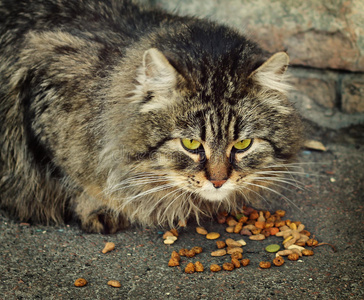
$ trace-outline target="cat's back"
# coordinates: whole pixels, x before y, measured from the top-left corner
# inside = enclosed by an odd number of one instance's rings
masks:
[[[93,39],[98,41],[108,36],[112,39],[118,37],[120,42],[129,43],[140,38],[140,36],[158,26],[165,20],[171,17],[162,11],[152,10],[147,6],[141,6],[134,1],[124,0],[119,1],[113,0],[105,0],[101,1],[89,0],[50,0],[46,1],[38,0],[30,1],[22,0],[18,1],[6,0],[0,0],[0,45],[2,49],[6,46],[21,40],[24,35],[30,31],[60,31],[67,32],[85,38]]]

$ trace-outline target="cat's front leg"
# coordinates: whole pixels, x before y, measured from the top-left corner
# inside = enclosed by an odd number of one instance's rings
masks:
[[[94,197],[84,191],[78,198],[74,200],[74,211],[79,219],[81,224],[81,228],[85,231],[91,233],[96,233],[111,234],[123,229],[129,226],[129,223],[126,218],[121,215],[120,213],[116,213],[107,203],[107,202]]]

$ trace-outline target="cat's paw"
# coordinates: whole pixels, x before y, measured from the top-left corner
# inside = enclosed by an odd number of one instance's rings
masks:
[[[91,214],[87,217],[81,220],[81,226],[84,231],[91,233],[113,234],[129,226],[129,224],[127,220],[121,216],[116,216],[112,213],[108,213],[102,210]]]

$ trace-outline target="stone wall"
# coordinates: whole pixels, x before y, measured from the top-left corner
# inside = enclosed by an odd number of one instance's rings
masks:
[[[236,0],[149,0],[152,4],[178,13],[206,17],[235,27],[257,42],[264,48],[272,52],[286,50],[291,58],[291,71],[295,88],[290,98],[302,112],[305,117],[322,126],[333,128],[339,128],[364,121],[364,0]]]

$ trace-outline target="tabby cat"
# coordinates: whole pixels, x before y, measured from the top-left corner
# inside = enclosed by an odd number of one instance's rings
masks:
[[[288,86],[284,79],[289,59],[285,52],[270,54],[235,30],[204,19],[177,16],[154,8],[138,5],[134,1],[110,0],[0,0],[0,151],[0,206],[23,221],[58,223],[73,217],[80,221],[81,227],[88,232],[116,232],[134,221],[143,225],[164,224],[171,226],[177,221],[204,215],[210,216],[220,209],[234,209],[247,201],[254,202],[261,189],[274,189],[273,183],[286,181],[281,178],[301,146],[302,127],[300,118],[287,98]]]

